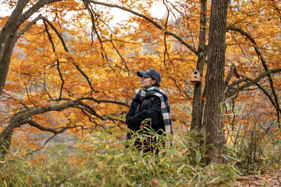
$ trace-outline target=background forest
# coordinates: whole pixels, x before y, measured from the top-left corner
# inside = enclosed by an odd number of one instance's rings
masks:
[[[170,186],[196,186],[233,185],[238,175],[263,174],[270,170],[280,169],[281,149],[280,97],[281,87],[280,77],[281,41],[280,35],[281,3],[277,0],[234,0],[191,0],[123,0],[109,1],[79,0],[8,0],[0,2],[11,14],[0,18],[0,161],[0,185],[5,186]],[[170,103],[174,132],[171,136],[158,138],[173,139],[174,146],[164,148],[157,158],[152,154],[145,155],[126,149],[126,131],[125,116],[129,109],[130,102],[135,90],[140,88],[140,81],[136,74],[137,70],[144,71],[151,68],[159,71],[162,77],[161,88],[168,96]],[[116,15],[109,10],[119,9],[129,13],[129,17],[113,25],[112,21]],[[201,73],[201,83],[191,83],[191,74],[196,69]],[[153,17],[153,11],[160,12],[161,17]]]

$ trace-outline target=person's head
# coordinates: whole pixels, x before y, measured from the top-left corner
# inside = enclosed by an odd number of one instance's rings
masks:
[[[143,87],[147,89],[153,86],[158,87],[160,87],[161,77],[160,73],[157,71],[153,69],[150,69],[144,72],[138,71],[137,74],[140,78],[141,76],[141,87]]]

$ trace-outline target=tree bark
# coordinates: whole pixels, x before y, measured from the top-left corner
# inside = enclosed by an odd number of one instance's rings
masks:
[[[0,137],[0,158],[8,153],[9,148],[10,148],[12,136],[13,134],[13,130],[17,127],[18,127],[23,124],[26,123],[26,120],[21,121],[21,123],[18,122],[12,119],[9,122],[8,126],[1,132]]]
[[[199,74],[203,75],[204,64],[206,59],[207,52],[205,42],[206,44],[206,20],[207,14],[206,16],[207,8],[207,4],[206,0],[201,0],[201,4],[200,23],[200,27],[199,44],[198,53],[197,51],[198,56],[197,65],[197,70],[201,73]],[[196,83],[194,88],[193,101],[192,113],[191,130],[198,130],[202,128],[202,121],[203,107],[201,107],[202,83]]]
[[[18,18],[22,14],[23,10],[23,9],[28,2],[28,0],[20,0],[17,4],[16,8],[15,9],[12,13],[11,15],[2,29],[0,35],[0,96],[1,96],[5,83],[9,67],[9,65],[12,54],[13,49],[15,45],[17,39],[16,37],[19,26],[16,22]]]
[[[17,30],[14,31],[9,33],[11,34],[7,35],[6,34],[7,41],[1,45],[5,45],[5,49],[4,49],[2,54],[0,56],[0,97],[3,91],[6,80],[7,75],[8,73],[10,61],[12,55],[13,49],[17,40]]]
[[[222,115],[222,111],[220,105],[223,100],[224,94],[224,88],[225,56],[226,45],[225,42],[227,13],[229,2],[228,0],[212,0],[211,7],[210,25],[208,47],[208,55],[207,64],[208,66],[206,76],[206,102],[204,114],[204,123],[203,123],[207,137],[206,136],[207,154],[208,152],[207,165],[212,161],[216,163],[223,163],[222,148],[225,143],[224,130],[223,132],[224,125]]]
[[[23,11],[29,0],[19,0],[14,10],[2,29],[0,35],[0,95],[1,97],[3,91],[7,76],[9,68],[10,61],[14,47],[18,38],[19,38],[18,31],[20,27],[21,24],[23,23],[42,7],[47,4],[48,4],[61,0],[41,0],[39,1],[29,9],[27,11],[23,12]],[[21,34],[23,33],[25,32],[21,32]]]

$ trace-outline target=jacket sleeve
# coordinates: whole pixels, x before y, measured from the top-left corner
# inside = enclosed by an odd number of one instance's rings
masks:
[[[161,102],[159,97],[155,97],[155,99],[152,104],[152,105],[149,109],[145,110],[142,111],[132,116],[131,118],[127,119],[127,123],[132,126],[140,126],[141,122],[145,119],[147,118],[151,118],[156,116],[160,114],[158,113],[161,112]]]
[[[132,101],[130,108],[130,109],[126,116],[126,123],[127,127],[129,124],[128,123],[128,119],[132,118],[135,114],[135,109],[134,104]]]

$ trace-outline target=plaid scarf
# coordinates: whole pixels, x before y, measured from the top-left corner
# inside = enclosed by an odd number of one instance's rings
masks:
[[[161,102],[161,111],[163,118],[165,129],[167,135],[171,134],[172,130],[173,130],[171,117],[170,112],[170,107],[167,95],[159,88],[157,87],[152,87],[148,89],[142,88],[144,89],[139,89],[135,91],[135,95],[133,96],[132,100],[142,100],[149,96],[154,95],[160,98]]]

